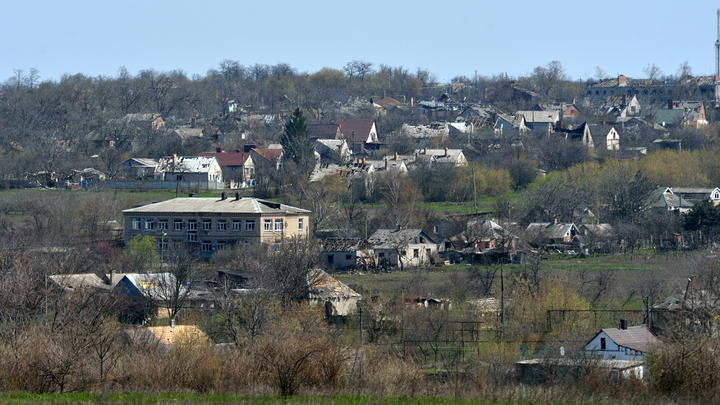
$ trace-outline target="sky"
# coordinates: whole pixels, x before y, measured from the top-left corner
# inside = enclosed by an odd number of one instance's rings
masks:
[[[458,75],[494,76],[503,73],[515,77],[531,74],[534,68],[558,60],[572,80],[595,78],[597,66],[610,77],[620,74],[637,78],[646,77],[642,69],[653,63],[666,75],[675,74],[681,64],[687,60],[695,75],[714,75],[718,2],[703,0],[688,2],[664,0],[516,1],[456,0],[451,2],[391,0],[285,0],[208,0],[202,1],[180,0],[63,0],[5,0],[0,27],[0,82],[14,76],[14,70],[38,69],[41,80],[59,80],[64,73],[114,77],[123,65],[132,74],[151,68],[158,71],[183,70],[189,75],[204,75],[226,58],[246,65],[287,63],[301,72],[313,73],[324,67],[340,69],[349,61],[359,60],[409,69],[428,69],[443,84]]]

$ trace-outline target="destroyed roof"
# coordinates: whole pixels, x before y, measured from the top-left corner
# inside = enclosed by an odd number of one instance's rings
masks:
[[[85,288],[96,289],[109,289],[109,285],[103,282],[103,281],[100,277],[93,273],[87,273],[85,274],[78,274],[56,275],[49,276],[48,279],[66,291],[78,291]]]
[[[308,274],[309,286],[309,298],[325,300],[329,298],[359,298],[362,296],[346,285],[328,274],[324,271],[320,269],[314,269]]]
[[[368,238],[368,242],[376,249],[393,249],[408,244],[422,243],[417,238],[421,237],[425,239],[425,243],[434,244],[434,241],[430,238],[420,229],[402,229],[398,230],[394,229],[379,229]]]
[[[196,173],[208,173],[217,159],[213,156],[184,156],[180,157],[168,156],[164,156],[159,160],[156,172],[161,172]]]
[[[309,138],[314,139],[338,139],[338,134],[339,124],[307,124]]]
[[[527,123],[553,123],[559,120],[560,111],[517,111],[515,115],[522,115]]]
[[[150,158],[131,158],[121,163],[122,166],[139,167],[146,167],[153,168],[158,165],[158,161],[154,159]]]
[[[543,235],[551,239],[559,239],[563,238],[574,228],[577,233],[578,229],[574,223],[553,223],[549,222],[547,223],[529,223],[527,230],[529,232],[538,232]]]
[[[640,326],[628,327],[627,329],[611,328],[602,329],[602,331],[618,345],[627,348],[647,353],[655,346],[662,344],[661,340],[650,331],[645,324]]]
[[[359,238],[326,238],[323,243],[323,251],[330,252],[347,252],[361,250],[366,250],[371,248],[367,240]]]

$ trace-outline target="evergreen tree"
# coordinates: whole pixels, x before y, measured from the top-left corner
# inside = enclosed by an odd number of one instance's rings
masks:
[[[309,137],[309,133],[305,118],[301,110],[298,107],[291,116],[290,120],[286,123],[284,131],[281,137],[281,143],[283,147],[285,158],[290,159],[296,163],[298,167],[312,167],[314,164],[314,147]]]

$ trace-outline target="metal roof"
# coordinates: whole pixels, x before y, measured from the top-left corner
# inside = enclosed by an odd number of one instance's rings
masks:
[[[254,198],[242,198],[238,199],[231,197],[224,200],[220,198],[207,198],[183,197],[150,204],[143,206],[125,210],[122,212],[127,214],[138,213],[164,213],[187,214],[195,215],[202,213],[214,213],[218,214],[239,213],[276,214],[280,215],[291,213],[310,213],[310,211],[282,204]]]
[[[644,325],[629,327],[627,329],[611,328],[602,329],[603,332],[618,345],[627,348],[643,352],[648,352],[655,346],[662,344],[662,341],[656,336]]]

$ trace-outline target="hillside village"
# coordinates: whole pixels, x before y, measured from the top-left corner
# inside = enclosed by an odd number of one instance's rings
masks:
[[[3,241],[0,313],[1,390],[39,392],[157,390],[207,392],[277,392],[282,395],[364,389],[383,395],[446,395],[455,389],[471,396],[487,392],[504,399],[518,386],[530,401],[548,387],[576,387],[568,399],[596,381],[595,389],[622,401],[675,397],[702,403],[714,396],[720,362],[716,349],[720,263],[714,254],[720,240],[719,76],[694,76],[687,65],[675,75],[648,78],[600,77],[582,82],[569,80],[558,61],[537,67],[529,77],[456,77],[451,83],[439,84],[432,73],[352,61],[341,70],[326,68],[314,73],[300,73],[287,64],[245,66],[227,59],[205,76],[189,78],[181,72],[141,71],[135,78],[122,70],[116,78],[65,76],[59,81],[39,81],[36,72],[11,78],[0,87],[0,231]],[[617,387],[632,387],[632,392],[617,394]]]

